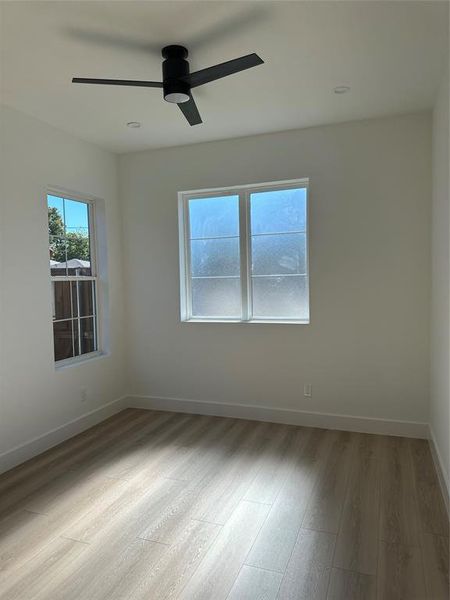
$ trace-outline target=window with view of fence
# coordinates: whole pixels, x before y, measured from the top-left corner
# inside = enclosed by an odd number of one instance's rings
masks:
[[[97,303],[97,277],[95,257],[93,203],[86,201],[49,194],[47,198],[48,216],[50,272],[51,276],[54,353],[56,363],[96,352],[98,348]]]

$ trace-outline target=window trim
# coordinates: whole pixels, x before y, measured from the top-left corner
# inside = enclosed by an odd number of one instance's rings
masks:
[[[73,276],[69,275],[57,276],[51,276],[51,269],[48,269],[50,288],[52,290],[52,283],[60,281],[95,281],[95,300],[94,333],[96,340],[97,350],[57,361],[53,357],[53,363],[56,371],[74,365],[78,365],[100,357],[106,356],[106,354],[102,349],[102,326],[101,303],[99,300],[100,281],[98,265],[98,254],[96,228],[97,221],[96,208],[96,203],[102,200],[89,194],[83,194],[56,186],[47,186],[44,196],[46,215],[48,208],[48,195],[83,203],[88,205],[88,216],[91,264],[91,269],[92,275],[82,276]],[[50,325],[53,332],[53,322],[55,322],[52,314]],[[54,345],[54,337],[52,332],[52,347]],[[46,230],[48,230],[48,217]]]
[[[306,325],[310,324],[310,281],[309,258],[309,205],[310,199],[309,178],[266,182],[234,186],[182,191],[178,192],[179,242],[180,288],[180,317],[182,323],[236,323],[259,324],[297,324]],[[276,191],[286,189],[298,189],[305,187],[307,191],[306,204],[306,254],[305,258],[308,306],[308,319],[291,319],[284,317],[252,318],[251,244],[250,195],[255,192],[268,191]],[[201,317],[193,317],[192,312],[190,237],[189,233],[190,229],[188,204],[191,199],[214,197],[218,195],[223,196],[239,196],[239,233],[242,318],[217,316]]]

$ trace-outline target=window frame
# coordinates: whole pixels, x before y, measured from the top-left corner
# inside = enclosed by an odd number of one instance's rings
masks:
[[[309,178],[295,179],[225,187],[183,191],[178,192],[179,242],[180,286],[180,314],[181,322],[194,323],[208,323],[291,324],[297,324],[306,325],[310,324],[310,284],[309,261],[309,207],[310,197]],[[260,318],[253,318],[252,313],[251,235],[251,222],[250,213],[251,207],[250,198],[252,193],[294,189],[306,189],[306,214],[305,218],[306,226],[305,237],[306,245],[305,266],[306,292],[308,303],[308,319],[301,319],[281,317]],[[212,197],[237,196],[239,197],[239,238],[240,260],[241,306],[241,318],[218,316],[197,317],[192,315],[191,264],[189,209],[189,200]]]
[[[94,281],[95,298],[94,307],[95,312],[94,316],[94,333],[97,349],[91,352],[77,355],[64,359],[58,361],[54,359],[54,344],[53,323],[58,322],[67,321],[76,319],[63,319],[53,320],[53,312],[51,315],[51,323],[53,354],[53,362],[56,370],[88,361],[105,355],[102,349],[102,321],[100,311],[101,302],[99,300],[99,272],[97,258],[98,257],[96,227],[96,203],[100,200],[93,196],[82,194],[53,186],[47,188],[45,192],[45,197],[46,215],[48,208],[48,196],[51,195],[59,198],[82,203],[88,205],[89,246],[91,275],[82,276],[66,275],[53,276],[49,267],[49,277],[51,294],[53,295],[53,291],[52,284],[56,282],[69,281],[67,282],[88,281]],[[81,317],[77,317],[78,326]],[[53,304],[53,296],[52,298],[51,307]]]

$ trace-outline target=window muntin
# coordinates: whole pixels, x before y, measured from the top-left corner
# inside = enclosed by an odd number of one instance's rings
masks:
[[[98,352],[97,276],[94,247],[93,212],[95,206],[90,202],[49,194],[47,195],[49,240],[50,268],[52,291],[52,308],[54,351],[55,362],[72,361],[81,356]]]
[[[207,191],[180,193],[180,239],[182,320],[244,321],[249,322],[286,322],[309,323],[309,311],[307,203],[308,180],[292,181]]]

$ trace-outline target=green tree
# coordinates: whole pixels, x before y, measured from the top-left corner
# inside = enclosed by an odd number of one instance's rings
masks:
[[[89,244],[89,237],[81,232],[71,232],[66,235],[67,245],[67,260],[74,258],[90,261]]]
[[[63,220],[57,208],[55,207],[48,207],[48,227],[50,236],[64,236],[64,227]]]
[[[67,260],[74,258],[90,261],[89,242],[89,236],[82,232],[70,232],[65,235],[64,224],[61,215],[56,207],[48,207],[49,246],[51,259],[60,262],[66,261],[66,248],[67,250]]]

